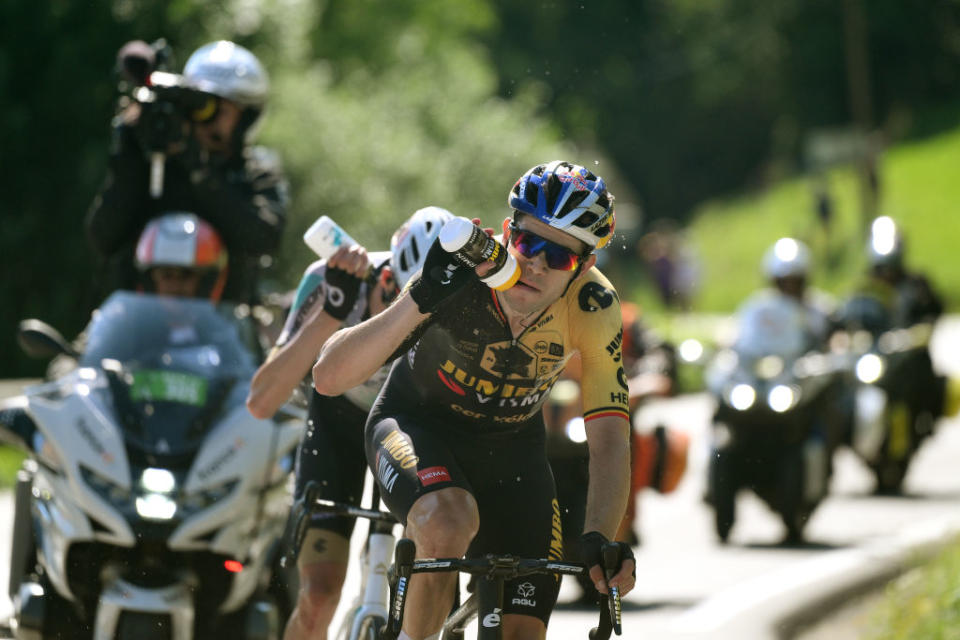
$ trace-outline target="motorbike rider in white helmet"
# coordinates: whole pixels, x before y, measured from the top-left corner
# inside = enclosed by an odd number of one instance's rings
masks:
[[[760,356],[775,353],[789,357],[799,356],[805,352],[823,346],[830,330],[829,311],[831,304],[822,293],[809,291],[808,282],[811,266],[810,250],[804,243],[793,238],[779,238],[765,253],[762,262],[763,275],[770,286],[754,294],[743,303],[737,313],[738,325],[736,350]]]
[[[352,326],[383,311],[418,270],[444,223],[454,215],[438,206],[419,209],[396,230],[391,240],[391,251],[370,253],[358,245],[340,248],[327,260],[318,260],[306,269],[274,351],[254,376],[246,406],[256,417],[268,418],[300,387],[301,400],[308,398],[308,424],[296,458],[296,494],[301,495],[307,483],[314,480],[323,487],[321,498],[360,505],[366,468],[363,445],[364,423],[390,367],[385,366],[366,382],[335,397],[320,396],[310,385],[308,376],[320,350],[329,337],[342,326]],[[285,632],[284,640],[297,640],[324,637],[338,604],[345,577],[353,518],[317,518],[311,523],[298,558],[301,591]]]
[[[263,115],[269,93],[269,79],[263,66],[252,52],[232,42],[220,41],[201,46],[187,61],[176,92],[158,93],[155,101],[130,101],[115,118],[108,176],[87,216],[86,227],[91,245],[108,264],[116,288],[134,288],[137,274],[131,269],[133,248],[146,222],[166,211],[191,211],[212,225],[224,240],[230,255],[229,275],[223,298],[234,302],[251,302],[257,299],[256,284],[262,266],[270,263],[277,250],[286,218],[287,188],[275,153],[250,145]],[[131,79],[132,84],[149,85],[158,61],[151,57],[156,51],[138,40],[120,49],[120,64],[139,69],[139,77]],[[162,181],[160,194],[151,193],[152,152],[162,155]],[[160,105],[172,109],[175,125],[160,117]]]
[[[868,267],[867,282],[862,285],[862,289],[873,294],[883,303],[890,315],[891,327],[908,327],[919,322],[934,322],[944,310],[943,301],[929,281],[924,275],[907,269],[905,263],[905,241],[899,227],[893,219],[887,216],[880,216],[872,222],[866,249]]]

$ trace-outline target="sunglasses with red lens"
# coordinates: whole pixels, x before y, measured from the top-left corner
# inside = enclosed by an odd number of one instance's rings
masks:
[[[530,231],[523,229],[511,222],[509,227],[510,231],[510,244],[520,252],[525,258],[532,258],[542,251],[548,267],[555,270],[572,271],[576,269],[582,260],[582,256],[568,248],[548,240]]]

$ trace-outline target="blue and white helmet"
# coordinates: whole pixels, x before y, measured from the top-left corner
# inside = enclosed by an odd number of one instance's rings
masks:
[[[608,192],[603,179],[581,166],[562,161],[554,161],[547,164],[540,164],[527,171],[515,184],[508,195],[508,205],[516,211],[526,213],[555,228],[566,232],[594,249],[603,248],[612,237],[615,226],[614,197]]]
[[[441,207],[429,206],[418,210],[398,228],[391,238],[391,268],[398,286],[402,289],[414,274],[420,270],[430,247],[437,238],[445,223],[455,216],[449,211]]]

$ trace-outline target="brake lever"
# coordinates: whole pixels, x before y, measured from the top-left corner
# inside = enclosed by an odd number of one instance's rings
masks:
[[[305,488],[304,492],[300,499],[294,501],[290,513],[283,536],[286,546],[285,552],[281,562],[282,566],[286,567],[297,562],[302,545],[307,533],[311,509],[307,506],[313,502],[320,486],[314,481],[310,481]]]
[[[618,636],[622,635],[622,621],[621,598],[619,588],[610,586],[609,582],[617,573],[621,565],[620,548],[618,544],[611,542],[604,544],[601,550],[602,564],[608,585],[608,595],[607,599],[608,613],[614,634]]]

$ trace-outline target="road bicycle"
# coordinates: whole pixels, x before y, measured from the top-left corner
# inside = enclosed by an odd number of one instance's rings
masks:
[[[283,562],[285,567],[295,563],[312,515],[319,513],[367,519],[371,522],[361,559],[361,589],[335,637],[339,640],[396,640],[401,628],[408,581],[413,573],[452,571],[467,573],[477,577],[474,592],[465,602],[459,604],[459,589],[454,608],[444,624],[442,640],[462,640],[467,626],[474,618],[478,620],[478,640],[502,640],[503,585],[506,580],[541,573],[581,576],[588,571],[582,564],[538,559],[528,559],[507,555],[490,555],[480,558],[415,559],[415,543],[408,539],[395,540],[394,531],[397,521],[390,513],[319,498],[320,486],[311,481],[293,507],[286,534],[287,552]],[[618,590],[612,587],[610,596],[601,597],[599,625],[589,632],[589,640],[608,640],[612,632],[621,636],[621,604]],[[618,571],[620,562],[618,545],[611,543],[602,548],[602,563],[608,580]],[[372,505],[379,504],[379,488],[374,484]],[[392,554],[395,562],[389,565]]]
[[[327,500],[318,497],[321,487],[311,480],[305,487],[302,497],[294,503],[288,524],[287,541],[287,552],[283,562],[285,566],[295,563],[312,515],[321,513],[333,515],[368,519],[370,525],[360,560],[361,585],[360,590],[343,621],[336,636],[337,640],[378,640],[387,620],[388,570],[396,538],[393,533],[397,520],[388,512],[358,507],[354,505]],[[379,505],[379,490],[374,482],[372,505]]]
[[[395,640],[400,633],[409,580],[414,573],[455,571],[470,574],[476,578],[473,593],[462,605],[457,606],[446,619],[441,636],[442,640],[462,640],[467,626],[473,619],[477,620],[477,640],[502,640],[502,618],[505,581],[524,576],[546,573],[580,576],[588,570],[583,564],[491,554],[475,558],[435,558],[415,559],[415,545],[412,540],[404,538],[397,542],[393,564],[390,570],[390,617],[378,640]],[[612,630],[618,637],[622,632],[621,604],[618,588],[612,587],[610,595],[601,597],[599,624],[588,633],[589,640],[607,640]],[[602,548],[602,565],[608,579],[612,578],[620,568],[619,545],[609,543]]]

